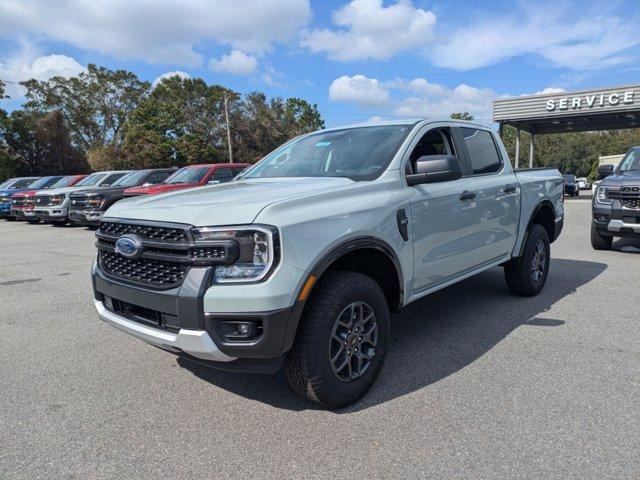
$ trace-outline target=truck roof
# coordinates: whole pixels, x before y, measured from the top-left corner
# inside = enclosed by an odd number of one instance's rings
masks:
[[[480,123],[476,121],[472,121],[453,119],[445,117],[408,117],[404,118],[383,119],[374,121],[351,124],[336,126],[320,131],[333,131],[351,128],[392,125],[415,125],[422,122],[427,123],[443,122],[460,124],[462,126],[473,126],[485,128],[492,128],[487,124]]]

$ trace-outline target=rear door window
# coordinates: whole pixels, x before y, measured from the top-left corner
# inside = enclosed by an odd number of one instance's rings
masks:
[[[100,186],[111,186],[117,180],[129,172],[124,172],[126,173],[120,173],[109,175],[105,180]]]
[[[493,136],[489,131],[464,127],[460,127],[459,130],[465,143],[470,159],[473,174],[477,175],[495,173],[501,170],[502,166],[502,161],[497,149]]]

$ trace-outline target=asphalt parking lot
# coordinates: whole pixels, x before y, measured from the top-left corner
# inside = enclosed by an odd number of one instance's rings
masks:
[[[323,411],[295,397],[282,376],[241,375],[205,370],[120,333],[97,319],[91,300],[89,269],[94,253],[92,230],[0,221],[0,478],[349,478],[640,478],[640,243],[617,241],[613,252],[594,252],[589,245],[590,202],[579,199],[566,201],[565,231],[552,248],[553,259],[547,286],[539,296],[525,300],[508,294],[500,269],[491,270],[411,305],[393,319],[391,352],[376,386],[361,402],[338,412]]]

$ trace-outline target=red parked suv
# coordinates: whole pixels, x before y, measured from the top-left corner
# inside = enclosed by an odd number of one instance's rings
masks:
[[[186,166],[177,171],[161,183],[154,185],[134,187],[128,189],[123,192],[125,197],[129,197],[143,195],[152,195],[190,188],[200,186],[227,182],[232,180],[239,173],[251,165],[244,163],[229,163],[225,164],[199,164]]]

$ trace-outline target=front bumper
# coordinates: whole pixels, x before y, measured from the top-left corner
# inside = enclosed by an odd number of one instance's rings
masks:
[[[150,344],[195,360],[217,369],[248,372],[271,373],[280,368],[285,353],[291,348],[304,303],[298,302],[292,307],[279,308],[263,311],[239,311],[251,308],[251,301],[236,303],[236,311],[232,313],[223,307],[222,311],[205,311],[205,295],[213,289],[235,294],[238,289],[243,290],[246,286],[209,287],[213,267],[191,267],[181,286],[167,290],[157,290],[127,283],[107,276],[94,261],[92,272],[94,292],[94,302],[100,318],[115,327]],[[247,321],[259,326],[261,334],[252,340],[239,341],[225,337],[225,326],[236,321]]]
[[[640,233],[640,210],[636,209],[623,208],[618,200],[614,200],[612,205],[600,204],[594,201],[593,206],[593,220],[596,230],[602,235],[620,237],[637,237]]]
[[[33,219],[37,218],[35,214],[35,212],[33,208],[25,209],[27,208],[11,208],[11,215],[19,219]]]
[[[206,331],[198,330],[181,329],[176,333],[172,333],[147,326],[110,311],[105,307],[104,303],[98,300],[93,301],[98,312],[99,318],[118,329],[155,346],[177,353],[183,352],[200,359],[219,362],[228,362],[236,359],[221,352]]]
[[[45,222],[52,221],[58,221],[67,220],[67,207],[63,205],[58,205],[56,206],[51,206],[43,207],[39,206],[35,208],[35,215],[41,220]]]
[[[70,208],[68,212],[68,216],[69,220],[75,223],[79,223],[89,225],[98,225],[101,219],[104,214],[104,211],[97,210],[91,209],[74,209]]]

